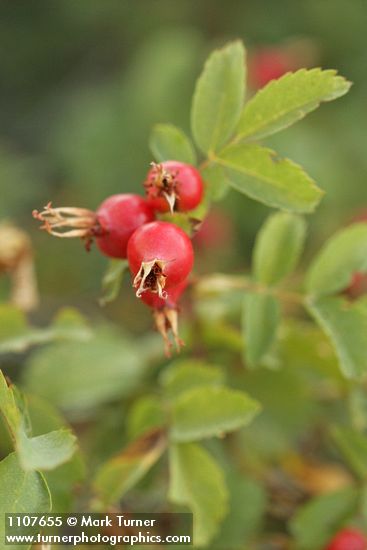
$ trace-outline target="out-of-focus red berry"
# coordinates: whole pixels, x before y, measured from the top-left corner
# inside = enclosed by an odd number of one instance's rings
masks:
[[[289,71],[295,70],[296,66],[294,58],[289,53],[281,48],[271,47],[264,47],[254,52],[249,56],[248,69],[248,76],[250,87],[256,89],[264,87],[270,81],[279,78]]]
[[[329,544],[324,550],[367,550],[367,540],[363,533],[356,529],[347,528],[338,532]]]
[[[232,245],[234,235],[234,228],[231,219],[226,214],[226,213],[218,208],[212,209],[199,228],[193,239],[194,244],[200,248],[205,250],[224,248]]]

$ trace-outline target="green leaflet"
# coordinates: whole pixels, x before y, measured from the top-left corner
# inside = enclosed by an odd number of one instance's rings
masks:
[[[258,140],[284,129],[301,119],[308,113],[314,110],[323,102],[333,100],[347,93],[352,83],[337,75],[335,70],[322,70],[318,68],[308,70],[301,69],[294,73],[289,73],[278,79],[272,81],[257,93],[246,105],[242,113],[237,130],[238,136],[242,139]]]
[[[253,256],[253,273],[256,280],[261,283],[268,285],[276,284],[293,271],[297,263],[302,251],[306,233],[306,226],[304,220],[300,217],[296,215],[284,212],[280,212],[272,215],[266,220],[257,236]]]
[[[153,127],[149,142],[150,148],[155,159],[159,162],[170,160],[176,160],[193,165],[197,162],[195,150],[190,140],[182,130],[171,124],[157,124]]]
[[[204,153],[216,151],[225,143],[231,135],[239,119],[244,100],[245,86],[245,51],[243,45],[239,40],[228,44],[222,49],[214,51],[209,57],[205,64],[203,71],[197,82],[193,98],[191,116],[191,125],[194,138],[198,146]]]
[[[216,163],[224,168],[224,173],[231,187],[252,198],[269,206],[298,213],[308,213],[313,211],[322,197],[322,192],[300,166],[288,159],[279,159],[274,151],[254,144],[239,144],[226,147],[215,159]]]

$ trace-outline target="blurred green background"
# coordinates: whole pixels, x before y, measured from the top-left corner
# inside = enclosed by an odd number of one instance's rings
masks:
[[[0,219],[9,219],[29,231],[35,247],[37,271],[42,299],[39,315],[46,320],[61,304],[76,305],[89,314],[108,317],[120,322],[129,317],[129,327],[140,331],[150,324],[150,316],[140,304],[138,311],[132,292],[124,291],[118,301],[101,312],[97,304],[101,277],[107,261],[94,250],[87,255],[78,241],[55,240],[40,231],[31,216],[32,209],[41,207],[51,199],[55,205],[74,205],[95,209],[108,194],[128,191],[139,192],[151,158],[147,144],[151,126],[157,122],[171,122],[189,131],[190,102],[195,80],[208,53],[229,39],[242,38],[251,56],[261,47],[291,48],[295,43],[301,65],[306,50],[313,52],[308,64],[336,69],[354,83],[351,93],[340,101],[327,105],[291,129],[272,139],[271,144],[280,152],[301,163],[327,193],[311,224],[309,252],[336,228],[346,223],[367,203],[366,182],[367,157],[365,150],[367,75],[365,32],[367,25],[367,6],[365,0],[280,0],[276,3],[265,0],[136,0],[94,0],[82,1],[28,0],[4,1],[0,3],[0,121]],[[235,236],[230,256],[220,263],[220,269],[241,270],[248,265],[254,236],[268,210],[245,198],[229,193],[222,207],[233,220]],[[208,255],[198,263],[200,270],[213,260]],[[0,292],[5,293],[4,281]]]

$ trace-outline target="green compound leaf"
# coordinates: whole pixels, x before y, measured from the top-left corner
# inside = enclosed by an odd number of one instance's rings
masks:
[[[244,301],[243,324],[243,329],[245,340],[245,357],[249,367],[253,367],[257,366],[261,360],[269,351],[275,339],[280,317],[279,304],[277,300],[271,295],[263,293],[247,293]]]
[[[360,271],[362,272],[367,271],[367,223],[357,223],[338,232],[327,241],[319,253],[313,261],[306,277],[306,288],[309,293],[317,295],[324,295],[333,294],[348,287],[354,273]]]
[[[0,516],[2,519],[0,523],[0,539],[3,545],[5,534],[5,513],[46,513],[51,511],[51,497],[47,485],[43,476],[38,472],[25,472],[21,467],[18,458],[14,452],[0,462]],[[30,546],[11,546],[16,550],[20,550],[28,548]],[[29,528],[27,528],[27,534],[29,534]],[[23,534],[19,530],[18,534]]]
[[[192,511],[194,518],[194,544],[199,547],[208,544],[216,534],[222,521],[228,512],[228,494],[222,470],[208,452],[196,444],[191,443],[187,444],[171,445],[170,450],[170,475],[169,500],[180,505],[186,505]]]
[[[181,442],[194,441],[215,436],[219,437],[228,432],[233,431],[249,424],[260,410],[260,404],[249,397],[246,393],[224,387],[200,386],[187,391],[180,395],[174,402],[172,412],[172,419],[171,438],[175,441]]]
[[[166,448],[166,438],[164,432],[158,429],[153,429],[129,445],[125,450],[102,465],[98,471],[94,483],[94,490],[103,507],[118,502],[124,494],[139,482],[160,457]]]
[[[222,49],[214,51],[209,57],[205,64],[204,69],[197,82],[193,99],[191,115],[191,122],[193,135],[197,144],[203,153],[213,152],[226,143],[233,131],[239,119],[243,105],[245,90],[245,51],[243,45],[239,40],[228,44]]]
[[[308,310],[329,338],[334,348],[339,360],[341,370],[347,378],[358,378],[367,372],[367,300],[360,300],[353,304],[342,298],[336,297],[327,297],[316,300],[309,300],[307,303]]]
[[[301,254],[303,248],[306,232],[306,225],[304,220],[297,215],[283,212],[272,214],[265,222],[257,236],[253,257],[253,272],[254,276],[257,281],[266,285],[272,285],[276,284],[293,271]]]
[[[313,211],[322,197],[323,193],[300,166],[288,159],[279,159],[274,151],[255,144],[238,144],[229,146],[216,158],[215,162],[224,168],[225,175],[231,187],[252,198],[269,206],[298,213],[308,213]]]
[[[322,550],[338,530],[344,525],[346,521],[356,513],[359,497],[359,491],[353,488],[348,488],[343,490],[323,495],[315,498],[307,503],[299,509],[290,524],[291,531],[297,542],[297,549],[302,550]]]
[[[318,68],[308,70],[303,68],[294,73],[289,73],[278,79],[272,81],[255,95],[246,105],[241,116],[237,131],[241,139],[260,139],[275,133],[291,125],[319,106],[321,102],[331,101],[347,93],[352,83],[337,75],[335,70],[322,70]]]
[[[165,395],[170,399],[175,399],[183,393],[193,388],[201,386],[219,386],[224,384],[224,375],[223,370],[218,367],[212,366],[197,360],[184,359],[173,362],[168,368],[163,371],[160,381],[164,389]]]
[[[70,430],[64,429],[57,430],[35,437],[28,437],[28,432],[25,427],[25,419],[17,404],[16,394],[14,392],[14,387],[8,387],[2,372],[0,370],[0,411],[4,417],[18,454],[19,460],[22,467],[25,471],[36,470],[48,470],[53,469],[66,462],[72,457],[76,450],[76,437],[72,434]]]
[[[171,124],[156,124],[153,128],[150,138],[149,145],[155,159],[159,162],[171,160],[175,160],[193,165],[197,163],[196,154],[193,145],[190,140],[182,130]]]
[[[109,262],[106,270],[102,280],[102,296],[99,301],[100,305],[103,306],[115,300],[118,296],[120,289],[124,273],[128,268],[128,264],[127,260],[121,260],[113,259],[109,261]]]

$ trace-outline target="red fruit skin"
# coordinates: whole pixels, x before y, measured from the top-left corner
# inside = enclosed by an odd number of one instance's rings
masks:
[[[249,79],[251,87],[256,89],[261,88],[272,80],[277,79],[295,68],[293,59],[288,53],[276,48],[272,48],[263,48],[253,53],[249,61]]]
[[[233,245],[232,244],[234,239],[234,228],[231,220],[227,214],[218,208],[214,208],[209,213],[200,226],[197,232],[194,236],[193,241],[199,249],[210,249],[210,252]]]
[[[142,301],[147,305],[153,309],[162,309],[166,307],[171,308],[176,308],[177,304],[183,293],[188,285],[188,281],[184,279],[184,281],[175,287],[170,288],[167,293],[167,298],[165,299],[159,297],[157,293],[153,293],[149,291],[143,293],[141,296]]]
[[[189,211],[197,207],[200,203],[203,197],[204,189],[203,181],[199,172],[194,166],[177,161],[167,161],[160,164],[164,170],[175,176],[177,183],[176,191],[177,193],[177,199],[175,205],[175,210],[183,212]],[[148,203],[155,211],[164,213],[171,211],[167,200],[163,197],[156,197],[156,190],[153,188],[147,188],[147,199]],[[147,173],[146,184],[153,180],[157,170],[154,167]]]
[[[103,235],[96,238],[97,246],[104,255],[114,258],[126,258],[128,241],[135,230],[142,225],[154,220],[154,213],[152,209],[145,199],[139,195],[129,194],[117,194],[106,199],[99,207],[96,213]]]
[[[359,530],[355,529],[344,529],[337,533],[336,535],[325,549],[326,550],[367,550],[367,539]]]
[[[143,262],[148,262],[156,259],[165,262],[163,273],[166,277],[165,288],[171,288],[176,286],[183,282],[189,275],[193,266],[194,258],[193,248],[190,240],[186,233],[177,226],[168,222],[156,221],[141,226],[134,232],[129,241],[127,249],[127,256],[131,272],[134,277],[137,275]]]

